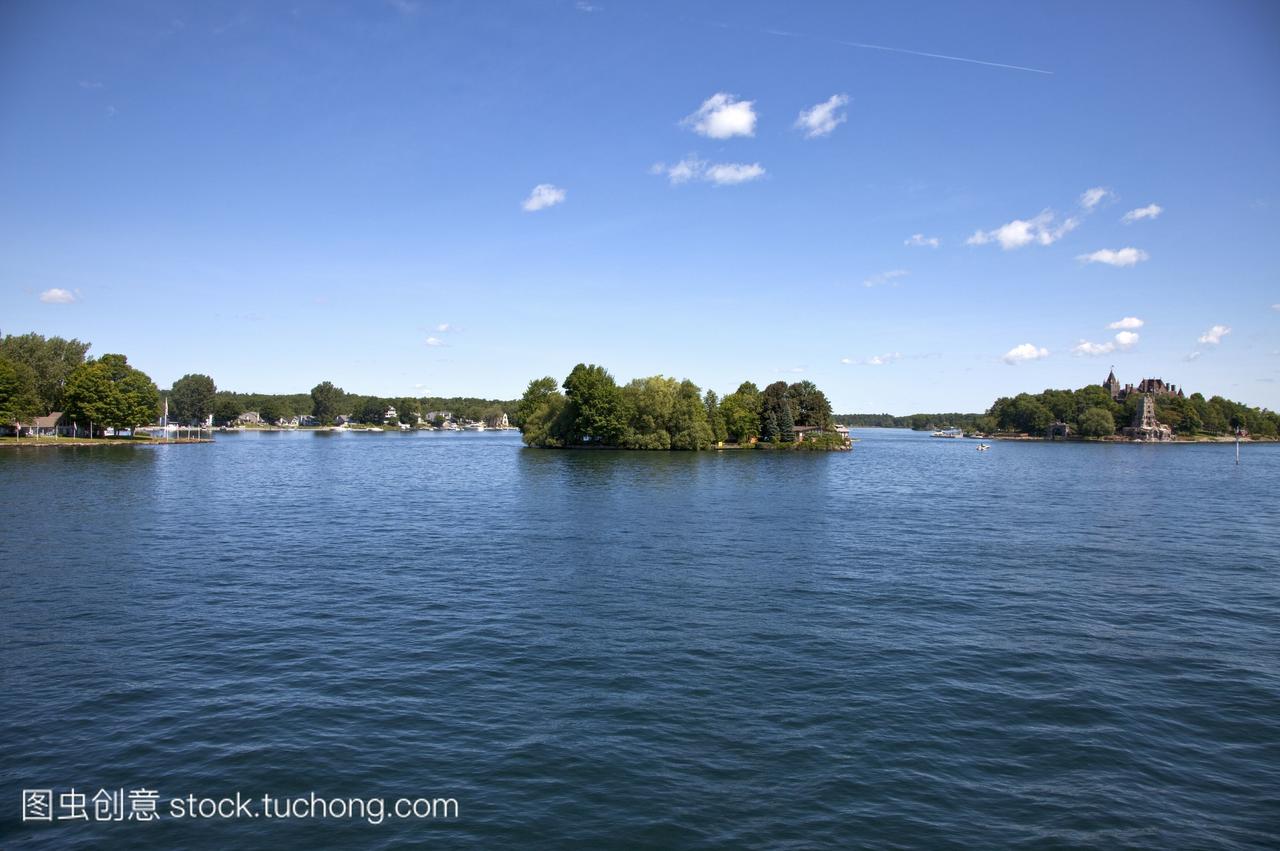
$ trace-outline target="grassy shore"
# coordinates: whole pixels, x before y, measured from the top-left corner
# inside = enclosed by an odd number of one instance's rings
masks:
[[[79,447],[104,446],[137,446],[200,443],[212,443],[212,438],[154,438],[147,436],[94,438],[57,436],[59,437],[25,437],[21,438],[9,437],[0,437],[0,448]]]

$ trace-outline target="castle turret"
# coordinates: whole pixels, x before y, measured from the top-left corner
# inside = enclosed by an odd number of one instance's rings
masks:
[[[1114,373],[1114,368],[1112,368],[1102,386],[1108,391],[1112,399],[1115,400],[1120,396],[1120,384]]]

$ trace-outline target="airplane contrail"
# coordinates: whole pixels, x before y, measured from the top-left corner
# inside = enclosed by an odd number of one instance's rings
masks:
[[[776,36],[806,39],[862,49],[876,50],[979,65],[1046,75],[1054,75],[1052,71],[1023,66],[928,52],[882,45],[841,40],[779,30],[763,29],[760,33]],[[727,29],[729,25],[715,24]]]

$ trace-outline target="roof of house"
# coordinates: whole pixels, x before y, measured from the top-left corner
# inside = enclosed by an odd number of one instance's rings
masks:
[[[39,428],[51,428],[56,427],[58,422],[62,416],[62,412],[52,412],[46,416],[38,417],[33,421],[33,426]]]

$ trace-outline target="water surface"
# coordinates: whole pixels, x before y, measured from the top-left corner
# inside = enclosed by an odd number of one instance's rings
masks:
[[[863,430],[852,454],[562,452],[525,450],[513,434],[248,434],[220,436],[216,445],[0,451],[0,481],[8,498],[0,531],[0,846],[42,848],[151,847],[566,847],[1266,847],[1280,842],[1280,446],[1246,446],[1238,468],[1230,446],[1097,446],[998,442],[990,452],[907,432]],[[455,797],[461,816],[451,821],[164,820],[149,824],[20,823],[20,789],[151,789],[161,794]]]

